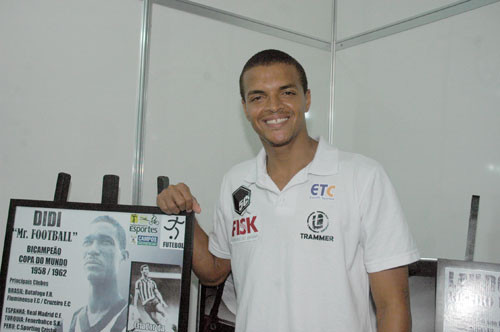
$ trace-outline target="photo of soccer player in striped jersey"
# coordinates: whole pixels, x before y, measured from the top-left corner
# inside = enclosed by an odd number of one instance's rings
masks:
[[[180,291],[181,267],[174,265],[166,265],[138,262],[133,262],[131,270],[130,291],[130,295],[128,326],[128,331],[140,332],[144,331],[169,332],[176,332],[178,320]]]

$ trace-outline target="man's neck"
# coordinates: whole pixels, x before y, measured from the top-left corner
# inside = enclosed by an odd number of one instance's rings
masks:
[[[313,139],[306,134],[305,137],[298,137],[288,144],[280,147],[273,147],[268,144],[264,144],[267,157],[266,165],[268,174],[281,191],[286,185],[298,172],[309,164],[313,159],[317,148],[318,142]]]
[[[107,312],[110,307],[115,303],[121,299],[118,290],[117,285],[108,285],[105,283],[97,283],[96,285],[90,284],[90,294],[88,304],[88,308],[91,313],[103,312]]]

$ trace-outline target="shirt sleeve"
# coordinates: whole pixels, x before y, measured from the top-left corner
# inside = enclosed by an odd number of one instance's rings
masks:
[[[213,230],[209,235],[209,251],[217,257],[225,259],[231,259],[228,231],[228,223],[230,223],[231,217],[231,208],[228,209],[228,201],[230,204],[231,196],[226,193],[231,191],[230,190],[225,176],[222,182],[219,198],[214,213],[214,223]]]
[[[386,173],[380,165],[376,164],[365,179],[365,185],[360,197],[360,207],[362,230],[362,245],[364,248],[364,261],[367,272],[372,273],[409,264],[419,259],[419,253],[408,226],[394,188],[391,183]]]

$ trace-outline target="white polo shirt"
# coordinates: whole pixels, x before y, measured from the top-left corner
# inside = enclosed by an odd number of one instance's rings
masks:
[[[214,230],[209,239],[209,250],[216,256],[231,260],[232,269],[237,297],[236,332],[264,332],[323,331],[376,332],[375,319],[369,297],[369,273],[408,264],[417,260],[419,255],[406,223],[394,189],[379,163],[360,155],[340,151],[320,139],[317,151],[312,162],[294,176],[281,192],[267,174],[265,150],[261,151],[255,159],[236,165],[224,177],[215,216]]]

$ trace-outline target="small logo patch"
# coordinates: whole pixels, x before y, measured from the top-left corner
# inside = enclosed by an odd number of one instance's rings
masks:
[[[167,216],[162,220],[161,227],[161,243],[160,248],[165,249],[184,249],[184,238],[186,222],[186,216],[171,216]]]
[[[242,217],[233,221],[232,230],[231,242],[233,243],[246,241],[255,240],[259,237],[259,228],[257,218],[257,216],[251,216],[247,217]]]
[[[250,204],[251,190],[243,186],[241,186],[235,191],[234,191],[232,195],[233,199],[234,211],[240,215],[242,215],[243,214]]]
[[[335,195],[335,190],[336,186],[335,185],[323,184],[313,184],[311,187],[310,192],[311,196],[309,197],[312,199],[316,199],[320,198],[324,200],[326,199],[329,200],[333,200]]]
[[[308,216],[307,221],[307,225],[310,231],[311,231],[315,234],[304,233],[300,233],[300,238],[304,240],[310,240],[328,242],[334,242],[334,236],[330,234],[331,232],[324,233],[329,225],[329,218],[324,212],[320,211],[314,211]]]
[[[156,246],[158,245],[158,238],[157,236],[139,235],[137,237],[137,245]]]
[[[156,226],[160,223],[158,221],[158,217],[155,215],[150,216],[146,215],[131,214],[130,219],[130,224],[150,225]]]
[[[323,212],[319,211],[316,211],[311,213],[308,217],[307,222],[308,227],[312,232],[317,233],[321,233],[323,232],[328,228],[329,224],[329,220],[327,215]]]
[[[157,235],[159,231],[158,228],[158,217],[155,215],[145,215],[131,214],[130,219],[129,229],[130,233],[136,234],[136,240],[138,235]]]

